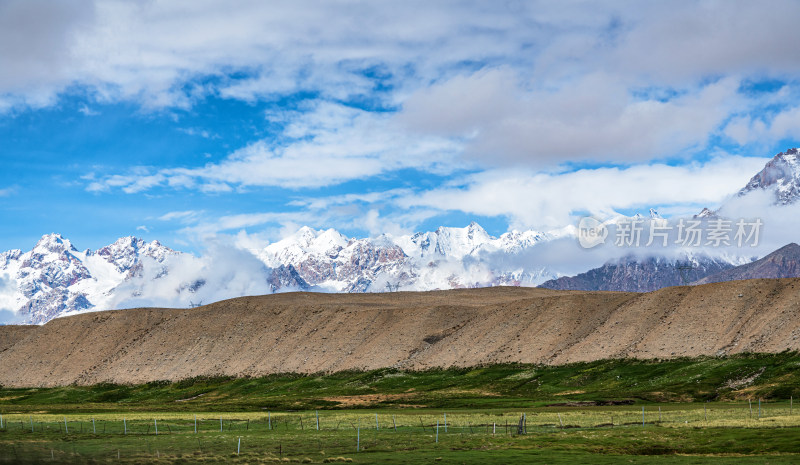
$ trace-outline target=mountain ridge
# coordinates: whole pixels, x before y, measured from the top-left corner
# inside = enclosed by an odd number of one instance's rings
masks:
[[[303,226],[294,234],[258,250],[251,250],[251,260],[259,261],[249,291],[227,290],[220,298],[235,297],[237,292],[260,293],[311,290],[330,292],[380,292],[401,290],[426,290],[503,285],[533,285],[549,277],[546,270],[534,264],[530,267],[498,265],[492,268],[483,258],[495,254],[515,255],[550,238],[539,231],[509,232],[497,237],[491,236],[475,221],[464,228],[439,227],[435,231],[395,237],[386,234],[373,238],[348,238],[334,229],[318,230]],[[203,292],[216,284],[203,275],[169,276],[178,273],[209,267],[200,258],[170,249],[157,241],[148,242],[129,235],[99,249],[79,251],[70,241],[59,234],[45,234],[29,252],[14,250],[0,253],[0,285],[3,280],[16,283],[11,292],[0,293],[0,307],[17,311],[23,322],[41,324],[53,318],[78,312],[122,308],[147,297],[148,289],[155,287],[162,291],[170,282],[181,299],[179,306],[189,306],[202,299]]]
[[[601,266],[571,277],[562,277],[542,283],[539,287],[558,290],[649,292],[666,287],[683,285],[709,275],[718,273],[733,267],[731,263],[708,256],[687,256],[681,259],[652,256],[644,258],[633,256],[629,256],[608,262]]]
[[[692,284],[705,284],[726,281],[754,279],[771,279],[800,277],[800,244],[790,243],[755,261],[706,276],[698,280]]]

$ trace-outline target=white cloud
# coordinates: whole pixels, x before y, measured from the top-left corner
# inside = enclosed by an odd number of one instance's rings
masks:
[[[100,114],[100,112],[93,110],[86,105],[87,104],[82,104],[78,109],[79,112],[85,116],[96,116]]]
[[[743,99],[736,94],[740,84],[737,79],[725,79],[703,86],[690,88],[681,94],[665,100],[656,96],[637,97],[619,76],[604,74],[590,74],[555,85],[532,88],[533,82],[520,82],[518,74],[508,69],[480,70],[469,76],[459,76],[412,94],[406,101],[399,117],[410,129],[422,133],[466,138],[467,144],[466,153],[491,166],[499,162],[557,165],[566,160],[638,161],[664,157],[704,148],[710,135],[723,123],[733,109],[739,108]]]
[[[364,70],[378,70],[401,94],[471,67],[504,63],[527,72],[537,81],[549,81],[599,72],[619,76],[626,84],[635,75],[670,84],[680,84],[709,76],[749,73],[795,73],[800,69],[798,52],[791,46],[799,5],[791,0],[756,3],[744,1],[715,2],[683,1],[600,4],[579,1],[491,3],[471,1],[373,3],[367,1],[297,2],[219,1],[125,2],[110,0],[59,2],[10,0],[0,4],[0,60],[4,65],[0,94],[11,104],[46,105],[54,103],[56,94],[73,85],[90,86],[101,101],[134,100],[149,106],[186,106],[210,93],[248,101],[308,89],[336,99],[372,93],[373,83]],[[213,83],[196,84],[196,77],[215,77]],[[246,77],[230,79],[231,71],[242,71]]]
[[[739,144],[744,145],[755,144],[759,146],[766,146],[786,138],[794,138],[800,131],[800,106],[793,106],[782,110],[773,115],[765,117],[759,116],[742,116],[733,118],[725,127],[725,134]]]
[[[270,293],[271,289],[267,281],[270,275],[270,270],[252,254],[229,243],[218,242],[210,244],[201,257],[184,254],[170,256],[161,264],[147,258],[141,275],[125,281],[115,289],[114,300],[110,304],[111,308],[129,308],[145,306],[170,307],[188,307],[190,302],[206,304],[229,298]],[[170,269],[168,274],[161,273],[164,267]]]
[[[202,212],[193,210],[188,210],[184,211],[173,211],[162,215],[158,219],[162,221],[173,221],[190,222],[195,220]]]
[[[492,216],[502,215],[508,217],[511,227],[519,229],[536,228],[540,229],[557,228],[573,222],[573,214],[586,212],[602,216],[609,216],[622,209],[660,207],[673,207],[688,204],[703,203],[713,207],[745,185],[752,175],[763,167],[767,159],[730,156],[715,158],[704,164],[697,163],[683,166],[670,166],[662,164],[640,165],[624,168],[609,168],[587,169],[564,173],[538,173],[519,170],[493,170],[469,176],[461,185],[446,186],[415,195],[410,195],[396,201],[401,208],[425,207],[446,211],[462,211],[470,214]]]
[[[273,141],[260,140],[234,152],[222,162],[209,164],[198,168],[168,168],[157,171],[108,176],[100,180],[94,180],[86,188],[90,191],[102,191],[120,187],[125,193],[137,193],[162,185],[190,188],[198,187],[205,192],[226,192],[232,190],[232,186],[278,186],[290,188],[319,187],[377,175],[389,171],[407,168],[417,168],[435,172],[446,172],[452,169],[454,156],[458,153],[459,145],[446,139],[431,136],[423,137],[406,134],[397,127],[389,115],[371,112],[333,103],[322,102],[288,123],[279,144]]]

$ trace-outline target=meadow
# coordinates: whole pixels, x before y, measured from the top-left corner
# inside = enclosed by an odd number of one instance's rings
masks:
[[[0,462],[5,463],[435,463],[665,463],[776,464],[800,462],[800,413],[795,406],[797,353],[661,361],[612,360],[552,367],[513,365],[415,372],[387,370],[312,375],[279,375],[249,379],[209,378],[133,386],[105,385],[50,388],[0,389]]]

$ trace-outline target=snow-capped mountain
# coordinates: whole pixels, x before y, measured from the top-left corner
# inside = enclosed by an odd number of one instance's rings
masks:
[[[764,168],[751,179],[744,188],[739,191],[738,195],[743,196],[753,191],[760,190],[770,190],[774,192],[776,205],[785,205],[793,203],[800,197],[800,149],[793,148],[783,152],[779,153],[766,164]]]
[[[251,253],[228,250],[225,254],[242,253],[246,256],[225,259],[198,257],[175,251],[155,241],[149,243],[134,237],[125,237],[95,251],[76,249],[69,240],[57,234],[44,235],[29,253],[16,250],[0,253],[0,309],[14,310],[23,322],[41,324],[53,318],[78,312],[144,305],[187,306],[208,300],[248,294],[301,290],[336,292],[379,292],[403,290],[423,290],[500,285],[534,285],[556,276],[541,266],[519,266],[519,260],[507,260],[550,238],[547,234],[534,231],[512,232],[494,238],[475,222],[464,228],[440,227],[435,231],[403,236],[382,235],[375,238],[349,238],[333,229],[319,230],[303,227],[294,234]],[[224,270],[219,261],[236,262]]]
[[[322,290],[338,292],[376,292],[400,290],[424,290],[511,284],[535,284],[551,276],[541,267],[518,268],[493,267],[487,258],[496,254],[517,254],[549,238],[546,234],[534,231],[510,232],[497,237],[490,236],[480,225],[474,222],[464,228],[441,227],[434,231],[405,236],[382,235],[375,238],[363,239],[348,238],[333,229],[317,231],[307,227],[302,228],[295,234],[255,252],[270,268],[284,267],[294,269],[307,284]]]
[[[64,313],[85,310],[97,307],[104,308],[110,301],[115,287],[125,280],[138,275],[146,261],[157,263],[163,262],[167,256],[178,253],[155,241],[148,243],[133,237],[126,237],[96,251],[78,251],[69,240],[58,234],[49,234],[42,237],[30,252],[23,253],[19,250],[12,250],[0,254],[0,308],[16,310],[27,323],[42,323]]]
[[[304,227],[289,237],[257,249],[223,248],[201,257],[174,251],[158,243],[127,236],[95,251],[76,249],[69,240],[57,234],[46,235],[28,252],[13,250],[0,253],[0,310],[12,310],[26,323],[43,323],[58,316],[85,311],[144,306],[185,306],[239,296],[296,290],[332,292],[381,292],[403,290],[413,291],[502,285],[535,286],[551,280],[546,286],[561,289],[585,289],[646,290],[693,281],[751,261],[755,257],[684,257],[679,259],[659,257],[613,259],[602,266],[572,278],[561,277],[560,271],[544,266],[538,256],[561,257],[558,247],[577,237],[577,228],[573,225],[545,233],[536,231],[511,231],[494,238],[475,222],[463,228],[440,227],[434,231],[396,236],[385,234],[372,238],[348,238],[334,229],[320,230]],[[800,199],[800,149],[791,149],[777,155],[739,192],[739,197],[758,190],[774,191],[776,205],[786,205]],[[624,223],[632,218],[620,216],[603,223],[611,225]],[[717,213],[706,208],[697,218],[714,219]],[[650,208],[650,219],[665,221],[656,210]]]

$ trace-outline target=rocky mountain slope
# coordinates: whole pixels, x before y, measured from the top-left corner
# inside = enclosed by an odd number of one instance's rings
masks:
[[[556,364],[613,357],[663,358],[750,352],[775,352],[800,349],[800,279],[738,281],[666,288],[647,294],[625,293],[556,291],[546,289],[505,287],[416,293],[319,294],[291,293],[233,299],[193,309],[140,309],[117,312],[96,312],[56,319],[15,337],[16,342],[0,352],[0,384],[7,386],[49,386],[108,382],[133,383],[214,375],[253,376],[290,372],[310,373],[388,367],[415,369],[514,362]]]
[[[602,266],[571,277],[562,277],[544,282],[539,287],[560,290],[611,291],[638,292],[647,292],[666,287],[687,284],[710,275],[719,273],[734,267],[730,262],[707,256],[687,256],[682,259],[659,257],[640,258],[629,256],[605,264]]]
[[[785,205],[793,203],[800,197],[800,149],[794,148],[779,153],[765,165],[764,169],[758,173],[739,191],[738,195],[743,196],[757,190],[770,190],[774,193],[776,205]]]
[[[756,261],[735,267],[710,275],[698,280],[695,284],[702,284],[727,281],[766,278],[789,278],[800,277],[800,245],[793,243],[781,248]]]

